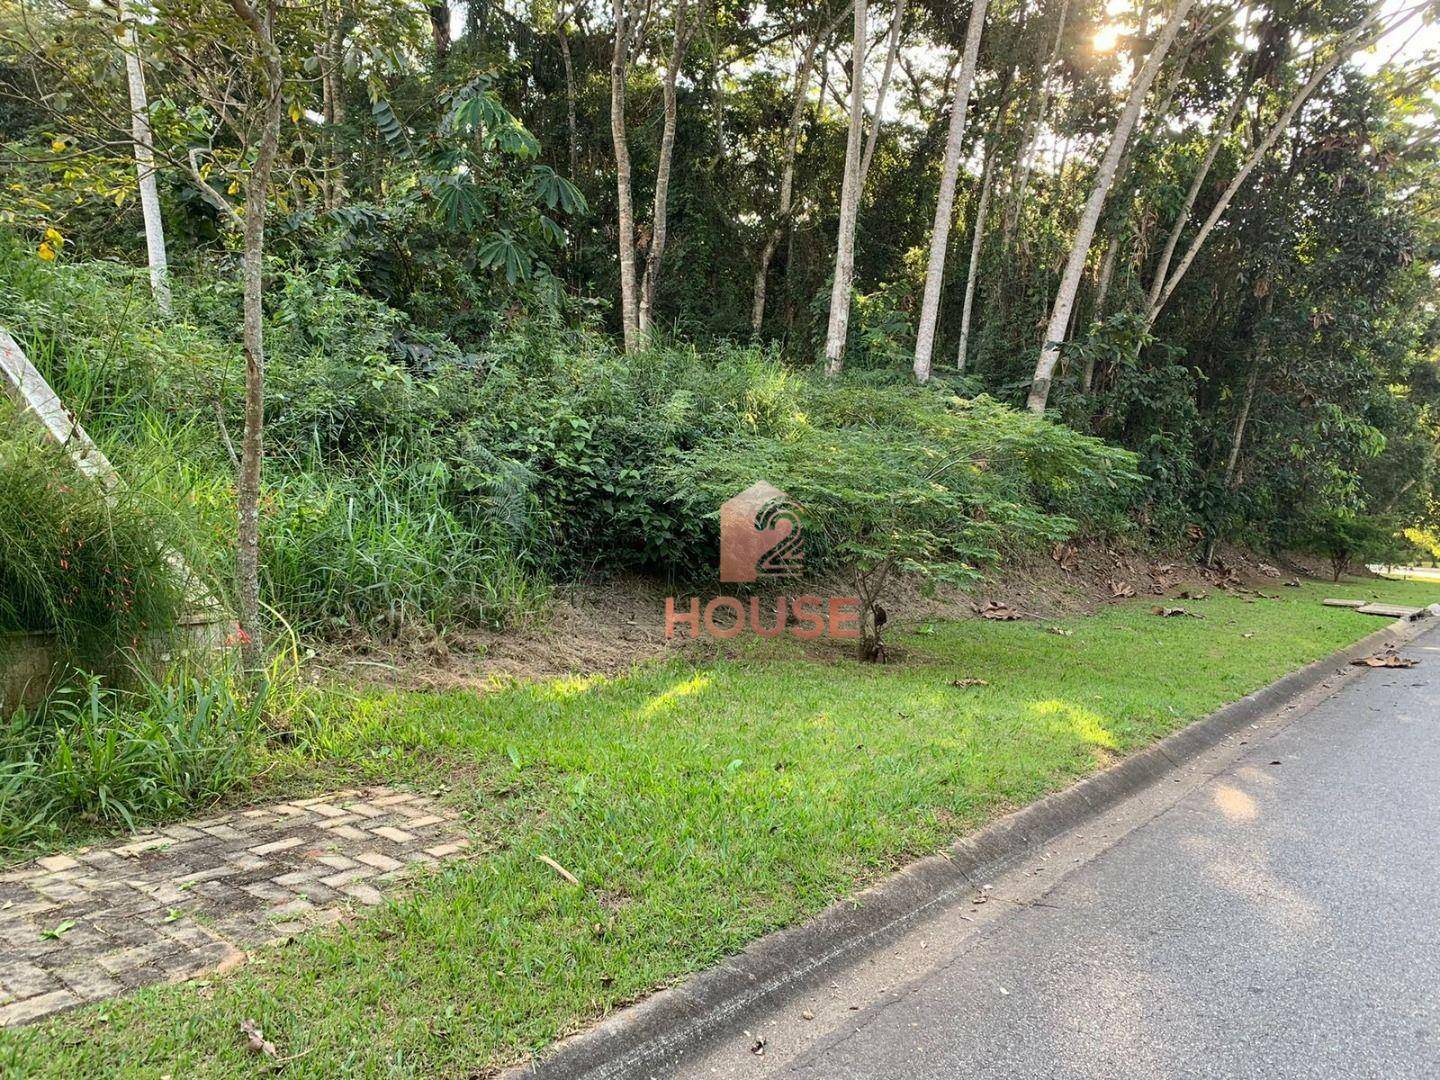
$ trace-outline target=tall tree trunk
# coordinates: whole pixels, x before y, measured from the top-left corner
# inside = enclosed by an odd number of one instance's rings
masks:
[[[963,372],[967,369],[971,322],[986,224],[994,178],[996,151],[993,145],[987,149],[985,164],[973,230],[964,296],[957,354],[957,370]]]
[[[861,135],[864,117],[863,100],[864,65],[867,34],[867,0],[855,0],[853,14],[853,43],[850,112],[836,249],[836,255],[825,352],[825,374],[834,378],[842,371],[847,340],[854,269],[854,248],[860,191]]]
[[[116,12],[122,38],[130,105],[132,141],[145,234],[150,282],[157,307],[162,314],[169,315],[172,308],[166,245],[157,186],[152,134],[148,109],[148,98],[135,23],[128,14],[124,0],[116,0]]]
[[[625,115],[625,97],[630,31],[626,0],[613,0],[615,36],[611,67],[611,130],[616,166],[617,204],[621,293],[621,319],[625,352],[635,352],[642,346],[638,322],[638,303],[635,258],[634,218],[630,161]]]
[[[1186,249],[1180,261],[1166,279],[1147,312],[1147,328],[1153,325],[1209,236],[1239,190],[1288,127],[1301,106],[1330,74],[1355,51],[1361,43],[1369,38],[1378,25],[1378,4],[1366,18],[1344,36],[1332,56],[1317,67],[1310,78],[1291,98],[1286,107],[1239,169]]]
[[[1236,421],[1224,476],[1225,490],[1232,491],[1238,487],[1237,477],[1239,461],[1245,433],[1262,369],[1268,361],[1271,324],[1275,298],[1275,290],[1273,283],[1265,298],[1258,333],[1254,359],[1247,377],[1246,384]]]
[[[987,4],[987,0],[974,0],[967,29],[967,34],[955,91],[930,246],[913,369],[917,381],[924,382],[929,378],[944,275],[944,267],[949,241],[968,102],[976,68]]]
[[[450,9],[447,3],[431,4],[427,7],[431,26],[436,63],[443,63],[446,59],[452,43],[450,27]]]
[[[1016,229],[1033,165],[1034,152],[1048,114],[1050,99],[1050,83],[1059,60],[1068,13],[1070,0],[1061,0],[1057,21],[1055,37],[1040,82],[1041,96],[1039,106],[1032,121],[1028,126],[1017,155],[1018,176],[1011,190],[1007,204],[1003,230],[1003,246],[1008,249]]]
[[[792,210],[795,165],[801,125],[803,121],[809,83],[814,67],[814,59],[822,37],[828,31],[817,31],[807,43],[797,70],[795,97],[786,139],[785,157],[782,168],[778,217],[763,246],[755,273],[751,317],[752,332],[758,335],[762,327],[766,307],[768,271],[775,252],[784,236]]]
[[[883,114],[897,56],[906,6],[906,0],[897,0],[888,37],[886,57],[878,90],[874,118],[867,139],[860,169],[860,184],[862,191],[878,144],[883,123]]]
[[[566,27],[562,24],[558,30],[559,42],[561,50],[566,83],[567,127],[567,145],[570,175],[569,179],[573,182],[578,182],[579,172],[579,144],[577,114],[577,91],[572,56]]]
[[[270,178],[277,155],[279,133],[283,110],[283,75],[273,31],[276,0],[269,0],[263,8],[252,7],[246,0],[230,0],[235,11],[251,30],[262,62],[264,95],[255,160],[246,178],[246,203],[243,233],[243,348],[245,360],[244,428],[237,488],[237,583],[242,665],[253,676],[263,671],[265,654],[259,604],[259,542],[258,513],[263,455],[265,372],[263,337],[263,269],[265,222]]]
[[[1106,152],[1100,163],[1092,190],[1083,211],[1055,300],[1037,363],[1027,405],[1032,412],[1044,413],[1051,383],[1094,234],[1107,196],[1148,92],[1171,46],[1196,0],[1178,0],[1174,11],[1158,37],[1135,80]]]
[[[333,2],[326,5],[326,15],[330,19],[323,58],[322,85],[323,112],[327,137],[324,191],[326,209],[333,209],[344,202],[347,192],[343,164],[339,144],[339,128],[345,121],[343,70],[343,49],[350,13],[342,3]]]
[[[640,335],[647,340],[651,332],[663,258],[668,232],[668,194],[677,122],[677,99],[676,86],[679,72],[691,34],[687,21],[689,0],[679,0],[675,14],[675,36],[662,90],[664,121],[656,175],[651,228],[651,237],[642,284],[642,293],[638,317]]]

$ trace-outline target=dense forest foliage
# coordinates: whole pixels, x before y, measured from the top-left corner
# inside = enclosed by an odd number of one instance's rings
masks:
[[[1085,532],[1213,554],[1217,541],[1320,548],[1376,519],[1382,535],[1433,521],[1437,424],[1437,158],[1431,4],[1279,0],[1245,6],[1170,0],[734,4],[723,0],[419,3],[396,0],[5,0],[0,6],[0,325],[11,331],[136,485],[181,492],[195,547],[229,552],[240,498],[239,589],[259,575],[267,602],[310,628],[503,616],[526,605],[535,579],[632,567],[684,576],[710,572],[715,495],[757,473],[830,509],[828,535],[878,537],[865,556],[965,577],[1005,550]],[[261,386],[270,463],[260,473]]]

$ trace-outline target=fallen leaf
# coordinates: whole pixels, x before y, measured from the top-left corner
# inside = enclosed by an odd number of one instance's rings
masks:
[[[1394,652],[1384,652],[1350,661],[1352,665],[1374,668],[1412,668],[1418,665],[1419,661],[1415,659],[1402,657]]]
[[[1113,598],[1128,598],[1136,595],[1136,591],[1133,586],[1127,582],[1115,579],[1111,579],[1107,584]]]
[[[989,686],[988,681],[984,679],[971,677],[967,677],[949,681],[949,685],[956,688],[965,688],[983,686]]]
[[[1077,548],[1072,544],[1057,544],[1053,549],[1051,555],[1052,560],[1064,570],[1071,573],[1076,572],[1079,568],[1079,558]]]
[[[802,1012],[802,1019],[809,1021],[814,1019],[814,1014],[811,1010],[806,1010]]]
[[[1046,628],[1048,633],[1066,637],[1073,636],[1074,631],[1057,626],[1051,626]]]
[[[1282,584],[1287,587],[1301,587],[1302,582],[1298,579],[1293,579],[1282,582]]]
[[[73,929],[76,924],[74,920],[64,920],[53,928],[42,931],[39,935],[41,939],[52,940],[57,940],[64,934]]]
[[[1179,598],[1182,599],[1197,601],[1202,601],[1208,598],[1208,593],[1197,591],[1187,589],[1179,593]]]
[[[982,618],[1003,621],[1012,621],[1022,619],[1021,615],[1006,605],[992,600],[987,602],[982,606],[975,609]]]
[[[1183,616],[1197,618],[1203,618],[1204,616],[1196,612],[1192,612],[1182,607],[1174,607],[1156,606],[1152,610],[1155,615],[1166,617],[1172,617]]]
[[[239,1031],[247,1038],[247,1047],[251,1053],[262,1054],[268,1057],[278,1057],[278,1051],[275,1045],[264,1037],[261,1027],[252,1019],[246,1018],[239,1024]]]

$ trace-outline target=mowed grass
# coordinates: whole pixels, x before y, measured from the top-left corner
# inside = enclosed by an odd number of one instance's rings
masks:
[[[1328,594],[1420,604],[1440,600],[1438,584],[1370,581],[1274,589],[1280,599],[1249,601],[1223,594],[1181,603],[1205,618],[1157,617],[1146,599],[1059,624],[1068,637],[1037,623],[941,622],[895,638],[909,658],[888,668],[776,659],[653,666],[616,679],[565,680],[476,693],[335,695],[295,749],[272,764],[286,788],[365,778],[415,784],[465,808],[484,853],[424,878],[382,910],[259,954],[241,970],[205,983],[152,989],[38,1026],[0,1033],[0,1072],[7,1076],[241,1076],[262,1074],[269,1062],[248,1054],[238,1024],[253,1017],[279,1049],[288,1078],[470,1076],[523,1056],[624,1002],[733,953],[758,935],[794,922],[1002,812],[1050,792],[1315,658],[1385,625],[1383,621],[1318,604]],[[538,857],[554,858],[583,882],[571,886]],[[956,687],[963,678],[985,679],[988,686]]]

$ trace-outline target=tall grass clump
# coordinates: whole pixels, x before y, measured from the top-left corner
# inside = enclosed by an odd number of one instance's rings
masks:
[[[87,663],[102,662],[118,649],[137,648],[143,640],[170,632],[185,609],[187,584],[174,556],[183,544],[173,507],[124,487],[109,492],[79,473],[63,450],[43,444],[38,428],[23,420],[12,406],[0,402],[0,580],[0,633],[40,632],[51,634],[66,657]]]
[[[157,679],[140,674],[138,685],[128,691],[108,688],[92,675],[73,681],[34,708],[21,708],[0,719],[0,849],[43,843],[74,831],[127,828],[187,812],[222,795],[248,775],[260,741],[264,696],[243,693],[228,670],[199,674],[176,672]]]
[[[497,626],[532,613],[545,599],[545,590],[520,567],[504,538],[485,520],[458,510],[448,496],[452,481],[449,468],[438,460],[410,464],[384,453],[355,475],[310,470],[276,477],[267,490],[263,554],[264,590],[271,605],[296,620],[296,629],[306,634],[334,635],[358,630],[384,640],[417,628],[441,628],[455,624]]]

